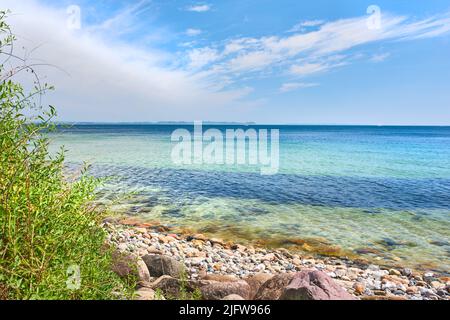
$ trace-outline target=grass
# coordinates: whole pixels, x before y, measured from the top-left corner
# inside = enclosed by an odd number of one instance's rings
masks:
[[[42,83],[32,68],[13,54],[13,46],[15,39],[6,21],[8,12],[0,11],[0,60],[9,62],[0,65],[0,249],[0,299],[115,299],[120,295],[126,297],[131,294],[132,288],[111,271],[111,251],[104,246],[106,234],[100,225],[102,213],[93,203],[96,188],[100,182],[82,172],[68,178],[64,169],[64,152],[51,156],[48,150],[49,142],[46,133],[56,129],[52,122],[56,114],[55,108],[51,106],[45,108],[41,106],[41,96],[54,88]],[[35,88],[27,93],[21,84],[14,81],[19,72],[26,73],[33,78]],[[18,60],[18,66],[5,69],[6,65],[10,66],[14,60]]]

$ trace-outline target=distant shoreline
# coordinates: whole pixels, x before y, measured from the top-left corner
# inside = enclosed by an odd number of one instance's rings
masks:
[[[293,127],[350,127],[393,128],[414,128],[418,127],[423,128],[450,128],[450,124],[421,125],[399,124],[380,125],[376,124],[286,124],[272,123],[240,122],[214,122],[204,121],[202,125],[241,126],[270,126]],[[140,125],[144,126],[149,125],[155,126],[162,125],[160,126],[169,125],[186,125],[190,126],[194,125],[194,122],[123,122],[66,122],[63,121],[54,123],[58,126],[69,125],[81,126],[100,125],[115,125],[119,126],[124,125]]]

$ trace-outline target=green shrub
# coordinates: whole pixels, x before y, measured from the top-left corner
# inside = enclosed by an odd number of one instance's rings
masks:
[[[56,116],[54,107],[42,108],[40,104],[41,96],[52,87],[41,84],[32,67],[21,64],[16,67],[6,69],[16,58],[12,52],[14,37],[5,21],[8,12],[0,12],[0,61],[10,60],[0,66],[0,99],[1,103],[0,116],[0,299],[108,299],[117,297],[114,292],[128,294],[130,289],[110,270],[111,258],[110,250],[105,249],[105,233],[100,226],[102,215],[92,203],[98,181],[81,172],[78,177],[67,177],[64,170],[64,150],[54,156],[50,156],[48,149],[49,141],[45,135],[55,128],[51,121]],[[35,79],[35,88],[30,93],[26,93],[22,85],[13,81],[18,72],[26,72]],[[80,283],[77,277],[78,269],[80,273]]]

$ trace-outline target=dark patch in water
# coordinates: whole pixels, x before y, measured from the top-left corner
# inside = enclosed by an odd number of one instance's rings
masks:
[[[437,240],[439,241],[430,241],[430,244],[438,246],[449,246],[450,244],[448,241],[441,241]]]
[[[433,209],[450,209],[450,179],[439,178],[427,179],[414,179],[324,176],[309,176],[280,174],[273,176],[262,176],[258,173],[230,172],[192,170],[160,169],[156,170],[136,167],[126,167],[107,165],[96,165],[91,168],[92,174],[102,177],[114,174],[122,174],[123,183],[131,187],[156,187],[164,189],[161,193],[165,197],[161,200],[169,204],[184,199],[196,199],[197,204],[219,196],[240,199],[255,199],[271,204],[298,204],[331,207],[339,207],[362,208],[368,213],[380,213],[379,208],[395,210],[418,210]],[[265,214],[264,210],[254,210],[254,214]],[[411,219],[421,219],[417,215]]]
[[[358,248],[360,249],[356,249],[355,252],[356,254],[361,255],[373,254],[379,256],[383,255],[381,251],[374,248]]]
[[[388,238],[384,238],[378,241],[377,242],[377,243],[385,247],[389,250],[391,250],[396,249],[394,248],[402,245],[402,244],[392,239]]]
[[[362,212],[370,214],[378,214],[382,212],[378,209],[365,209],[363,210],[362,211]]]
[[[384,238],[376,242],[384,247],[388,250],[393,250],[398,247],[403,246],[412,247],[416,247],[417,245],[417,244],[410,242],[397,242],[397,241],[390,238]]]
[[[176,208],[172,208],[170,209],[166,209],[160,214],[172,217],[180,218],[185,216],[184,215],[180,210],[181,209]]]
[[[159,201],[157,197],[151,196],[147,198],[144,202],[144,204],[148,207],[153,207],[159,204]]]

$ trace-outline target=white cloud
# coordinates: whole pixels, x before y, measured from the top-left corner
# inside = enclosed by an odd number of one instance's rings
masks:
[[[286,70],[293,74],[304,77],[309,75],[327,71],[350,63],[356,55],[351,56],[347,54],[349,50],[353,50],[368,44],[385,41],[408,41],[428,37],[435,37],[450,33],[450,13],[441,15],[429,17],[421,20],[414,20],[407,17],[389,14],[383,14],[381,29],[370,29],[367,25],[368,16],[325,22],[319,20],[302,22],[301,26],[317,26],[318,28],[304,33],[285,36],[266,36],[258,38],[235,38],[216,45],[219,57],[209,71],[221,76],[226,75],[237,77],[241,77],[243,73],[259,71],[266,75],[271,72],[281,76]],[[379,60],[388,57],[380,56],[375,58]]]
[[[295,25],[290,29],[286,32],[292,33],[305,31],[306,28],[312,27],[316,27],[321,25],[325,23],[325,21],[321,20],[308,20],[299,23]]]
[[[269,52],[263,51],[250,52],[250,53],[239,56],[231,60],[229,64],[232,71],[234,72],[238,72],[256,70],[264,69],[268,65],[272,64],[277,57]]]
[[[376,54],[371,57],[370,60],[371,61],[376,63],[385,61],[386,59],[390,57],[390,53],[383,53],[379,54]]]
[[[190,60],[189,65],[192,68],[200,68],[213,62],[219,59],[219,55],[217,51],[217,50],[210,48],[206,47],[206,48],[195,49],[191,50],[188,54]]]
[[[316,73],[324,71],[329,69],[328,65],[317,63],[304,63],[306,64],[298,65],[292,65],[289,71],[293,74],[302,76]]]
[[[291,74],[302,77],[324,72],[329,71],[329,70],[343,66],[349,63],[346,59],[350,60],[351,58],[344,55],[333,55],[319,61],[310,62],[308,59],[303,59],[298,63],[291,65],[289,70]]]
[[[187,34],[185,35],[192,36],[197,36],[201,34],[203,32],[199,29],[198,29],[191,28],[187,29],[185,33]]]
[[[212,7],[208,4],[201,4],[197,5],[193,5],[186,8],[187,11],[196,12],[206,12],[210,10],[211,8]]]
[[[136,17],[151,9],[149,5],[152,2],[149,0],[141,0],[136,3],[122,9],[115,15],[102,22],[101,24],[89,27],[88,28],[90,32],[107,32],[110,36],[112,35],[116,36],[126,34],[139,29],[142,26],[137,21]]]
[[[299,89],[308,88],[319,86],[319,84],[317,83],[312,83],[296,82],[292,82],[290,83],[284,83],[280,88],[280,92],[284,92],[283,93]]]
[[[233,118],[230,106],[247,106],[253,102],[242,102],[251,90],[246,86],[239,86],[241,79],[248,81],[255,77],[285,76],[303,78],[324,73],[352,62],[353,57],[349,53],[365,45],[383,41],[408,41],[441,36],[450,32],[450,14],[434,16],[419,20],[401,16],[385,14],[382,18],[382,28],[378,30],[367,29],[366,16],[327,22],[317,21],[304,21],[303,27],[316,27],[300,34],[267,35],[262,37],[245,37],[230,39],[200,47],[197,42],[190,42],[178,47],[181,52],[173,53],[156,49],[149,40],[144,48],[120,41],[123,34],[135,30],[138,25],[135,17],[148,9],[148,1],[142,0],[102,23],[75,31],[67,30],[65,8],[59,9],[42,6],[38,0],[2,0],[2,6],[11,8],[15,13],[10,20],[19,38],[18,48],[25,47],[30,49],[40,46],[33,54],[33,58],[58,66],[69,74],[48,68],[39,70],[46,76],[45,81],[56,85],[57,91],[49,96],[49,102],[59,107],[61,118],[65,120],[88,120],[123,121],[212,119],[211,114],[221,120]],[[306,87],[307,82],[298,82],[291,80],[279,90],[292,90]],[[197,12],[207,12],[211,7],[205,4],[190,7]],[[371,61],[380,61],[388,57],[374,54]],[[198,31],[193,30],[185,32],[194,36]]]
[[[66,27],[67,16],[65,10],[47,7],[34,0],[2,0],[2,6],[9,8],[15,13],[8,18],[15,33],[18,37],[17,54],[22,55],[21,48],[25,47],[30,50],[39,46],[33,53],[31,62],[37,61],[54,65],[60,69],[49,67],[36,68],[43,80],[55,85],[56,91],[46,96],[46,103],[57,106],[59,119],[69,121],[134,121],[183,120],[201,119],[210,120],[226,119],[230,106],[246,105],[240,100],[249,92],[248,88],[237,88],[233,90],[215,91],[209,89],[210,83],[206,82],[189,72],[171,67],[174,56],[169,53],[147,47],[144,49],[112,39],[99,28],[88,28],[72,31]],[[213,52],[200,49],[196,61],[213,61]]]

